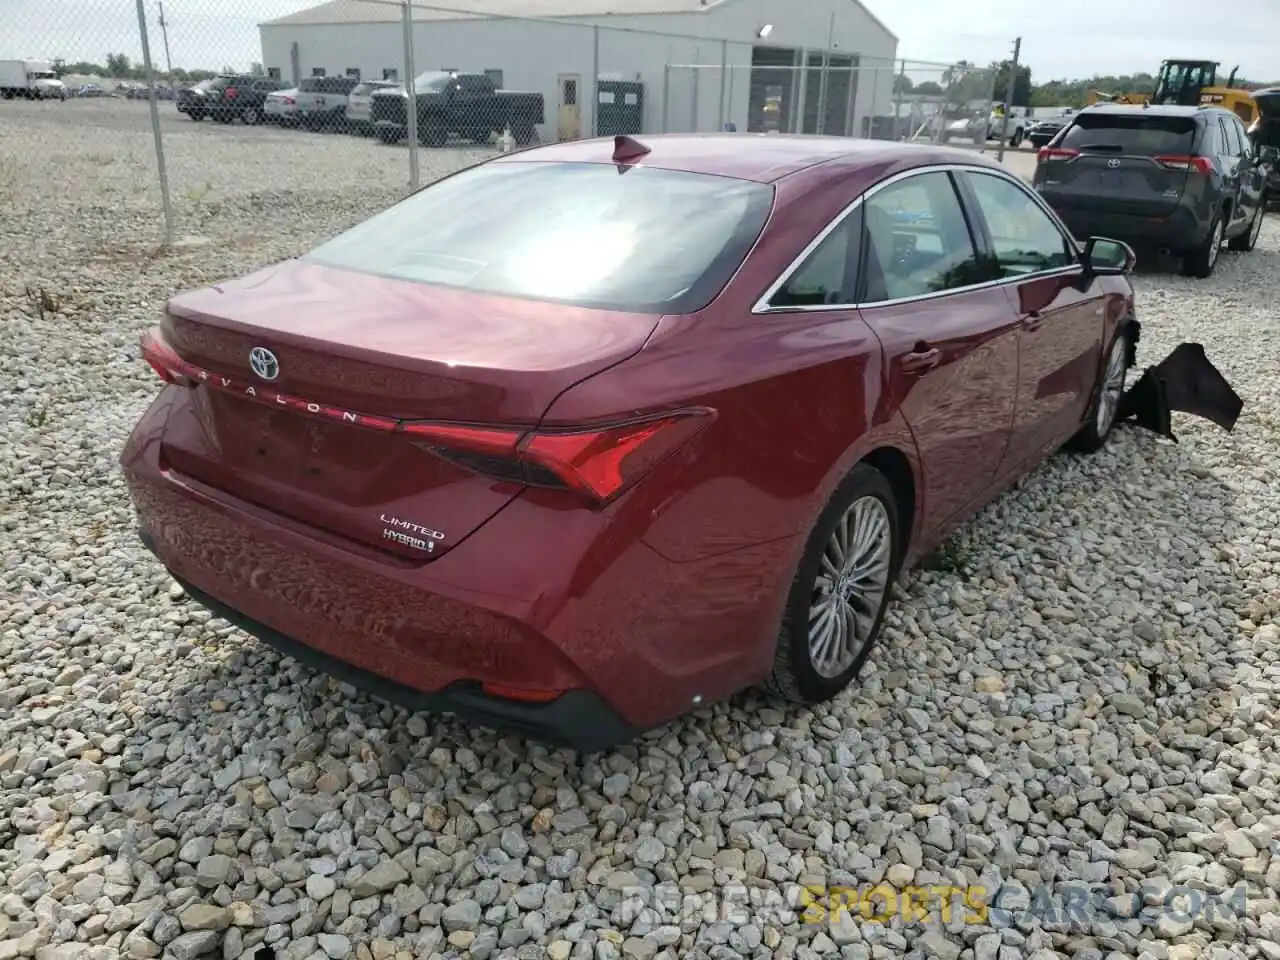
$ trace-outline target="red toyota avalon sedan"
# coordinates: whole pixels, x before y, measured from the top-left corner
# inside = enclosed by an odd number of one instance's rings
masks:
[[[144,541],[195,600],[289,655],[409,708],[448,711],[485,725],[594,752],[755,683],[800,703],[831,698],[857,675],[875,644],[895,576],[1002,489],[1064,443],[1096,450],[1110,434],[1137,338],[1128,247],[1099,238],[1081,246],[1028,187],[991,160],[961,150],[834,138],[700,135],[580,141],[508,154],[443,179],[302,257],[172,300],[142,350],[164,386],[121,454]]]

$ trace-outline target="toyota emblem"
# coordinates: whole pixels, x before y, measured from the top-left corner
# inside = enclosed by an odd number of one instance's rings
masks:
[[[279,375],[280,370],[279,363],[275,355],[265,347],[257,346],[250,351],[249,360],[252,371],[260,378],[270,381],[275,380]]]
[[[1107,163],[1108,168],[1114,169],[1120,167],[1120,160],[1112,158]]]

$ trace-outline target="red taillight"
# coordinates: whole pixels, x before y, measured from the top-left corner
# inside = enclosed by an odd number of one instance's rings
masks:
[[[1156,162],[1170,169],[1182,170],[1191,173],[1210,174],[1213,168],[1210,159],[1204,156],[1172,155],[1162,155],[1155,158]]]
[[[635,422],[592,429],[536,432],[415,422],[401,424],[401,431],[426,443],[443,456],[478,472],[505,480],[565,488],[602,503],[610,501],[705,427],[713,412],[700,408]]]
[[[1079,156],[1080,151],[1076,149],[1064,148],[1043,147],[1038,151],[1037,156],[1038,162],[1042,162],[1052,159],[1071,159]]]
[[[224,95],[225,99],[235,99],[238,93],[237,89],[233,87],[229,87],[225,89]]]
[[[165,382],[171,384],[178,384],[182,382],[178,374],[183,362],[173,350],[150,331],[143,334],[141,342],[142,357],[159,377]]]
[[[281,98],[284,104],[290,105],[295,105],[295,99],[288,97]]]
[[[603,426],[536,431],[526,427],[512,428],[430,421],[403,421],[330,406],[276,391],[266,384],[236,379],[212,372],[183,360],[154,327],[142,335],[142,356],[165,383],[194,387],[200,385],[258,403],[286,407],[297,413],[382,432],[398,432],[432,452],[477,473],[503,481],[573,491],[602,505],[616,498],[661,461],[695,437],[716,415],[708,408],[683,409],[648,418]]]

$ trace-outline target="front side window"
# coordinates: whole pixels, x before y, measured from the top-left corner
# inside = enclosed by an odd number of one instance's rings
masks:
[[[863,257],[865,290],[862,302],[873,303],[943,292],[991,279],[988,267],[981,262],[951,178],[945,171],[914,175],[876,191],[864,203]]]
[[[639,167],[620,169],[611,164],[540,162],[485,163],[441,180],[314,250],[306,260],[381,276],[507,296],[548,300],[597,308],[650,313],[687,313],[702,309],[714,298],[744,259],[772,209],[773,188],[766,184],[731,178]]]
[[[1000,176],[973,172],[966,174],[991,237],[1000,277],[1010,277],[1062,268],[1073,262],[1066,240],[1052,220],[1022,188]]]

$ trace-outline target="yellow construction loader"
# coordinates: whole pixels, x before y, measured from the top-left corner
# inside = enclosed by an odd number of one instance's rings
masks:
[[[1259,117],[1258,107],[1249,90],[1234,86],[1237,69],[1233,70],[1223,85],[1217,83],[1218,62],[1203,60],[1164,60],[1161,65],[1154,92],[1149,96],[1131,93],[1112,94],[1096,90],[1091,90],[1086,100],[1089,105],[1102,102],[1138,105],[1149,104],[1174,104],[1190,106],[1208,104],[1221,106],[1233,112],[1248,125]]]

